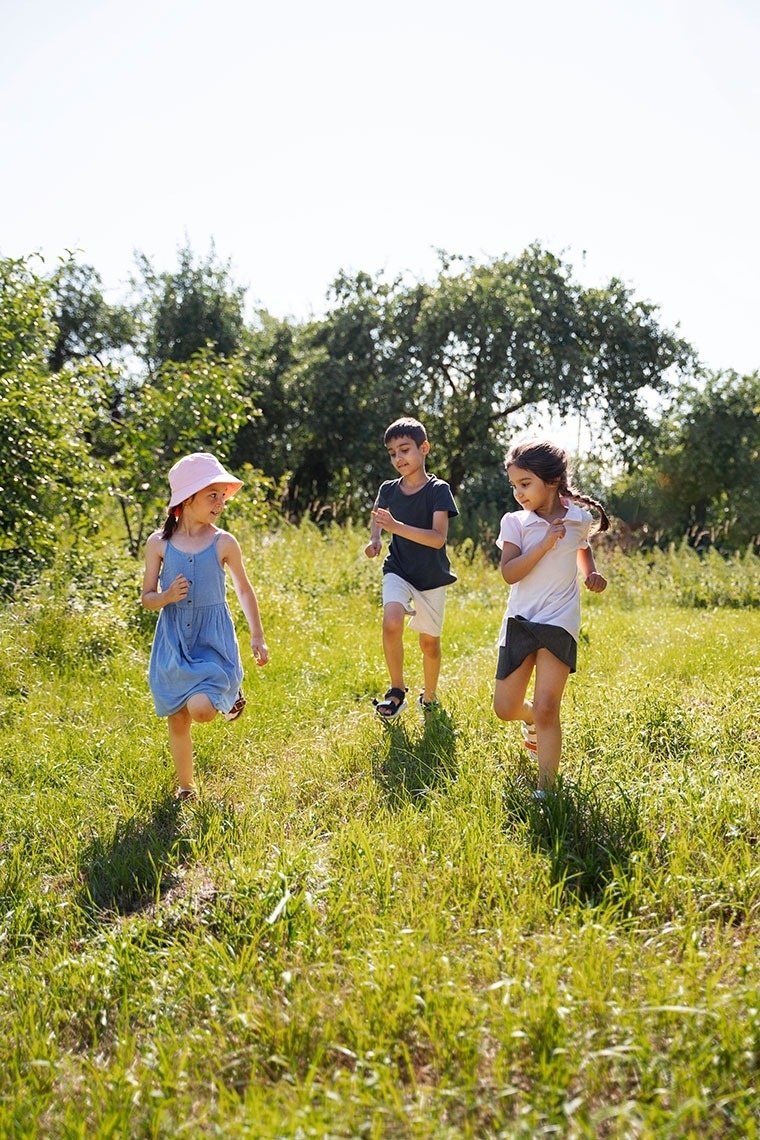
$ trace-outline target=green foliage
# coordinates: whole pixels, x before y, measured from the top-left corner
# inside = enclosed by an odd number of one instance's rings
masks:
[[[393,419],[416,406],[416,394],[405,376],[406,363],[392,319],[400,283],[387,284],[360,272],[355,277],[341,276],[332,285],[332,306],[324,318],[306,323],[284,344],[280,330],[269,323],[263,328],[269,341],[275,336],[270,368],[265,363],[262,375],[262,408],[274,410],[283,427],[279,441],[272,437],[268,421],[254,426],[254,432],[267,434],[263,442],[285,458],[277,468],[278,475],[289,475],[285,508],[289,517],[342,521],[366,518],[380,481],[391,474],[382,441],[385,429]]]
[[[92,525],[92,510],[104,485],[102,470],[89,451],[86,436],[95,421],[103,377],[99,369],[85,364],[52,375],[46,363],[55,331],[48,318],[49,285],[21,261],[0,260],[0,470],[2,474],[2,494],[0,498],[0,588],[6,589],[53,556],[60,534]]]
[[[698,553],[685,539],[677,546],[673,543],[665,550],[658,548],[632,556],[615,552],[607,555],[614,576],[616,593],[636,604],[655,604],[662,601],[688,608],[713,609],[723,608],[740,609],[760,606],[760,564],[753,548],[726,557],[713,547]]]
[[[723,549],[737,550],[760,539],[760,373],[742,377],[734,373],[708,375],[703,384],[684,384],[673,397],[672,406],[659,422],[654,445],[647,464],[619,479],[611,489],[610,508],[633,525],[644,526],[659,540],[678,540],[687,533],[695,543],[714,543]]]
[[[487,470],[504,451],[509,437],[540,408],[562,417],[590,406],[604,412],[606,424],[620,443],[637,441],[649,434],[644,393],[668,389],[667,369],[689,367],[693,353],[687,344],[657,324],[656,307],[638,300],[615,278],[603,289],[584,289],[572,277],[571,268],[555,256],[534,245],[514,259],[494,258],[484,264],[442,256],[442,269],[435,284],[418,286],[406,350],[424,411],[447,458],[449,480],[456,493],[470,474]]]
[[[6,680],[9,685],[16,674],[23,678],[25,670],[18,667],[22,660],[45,664],[62,677],[76,678],[85,664],[102,663],[127,652],[140,625],[140,610],[135,604],[140,585],[138,569],[125,558],[120,544],[114,542],[106,523],[102,536],[92,536],[86,545],[71,539],[58,545],[56,559],[40,573],[34,583],[17,589],[14,598],[0,610],[0,628],[3,632],[5,652],[11,657]]]
[[[50,319],[48,305],[48,286],[30,267],[30,259],[18,259],[0,258],[0,376],[6,376],[27,365],[40,363],[48,350],[54,331]]]
[[[144,384],[125,397],[122,418],[111,422],[100,437],[100,446],[111,455],[109,468],[113,481],[113,491],[121,507],[130,552],[137,557],[149,533],[165,518],[168,499],[168,471],[183,454],[208,450],[225,462],[237,433],[256,413],[243,394],[247,375],[246,363],[240,356],[220,359],[203,349],[187,364],[168,363],[163,366],[155,384]]]
[[[70,255],[64,259],[50,278],[50,296],[55,334],[49,352],[48,361],[51,371],[60,371],[68,362],[92,356],[101,361],[107,357],[121,354],[134,339],[134,322],[131,314],[125,306],[110,306],[103,297],[101,277],[92,266],[77,264]]]
[[[400,414],[414,414],[426,423],[432,442],[431,470],[450,481],[462,505],[461,533],[479,540],[487,529],[486,515],[498,494],[499,470],[508,439],[540,410],[563,416],[592,405],[604,411],[608,428],[619,443],[642,440],[648,433],[645,393],[667,389],[667,371],[690,366],[690,347],[658,325],[655,307],[636,300],[616,279],[605,289],[585,290],[573,279],[570,267],[534,246],[515,259],[497,258],[484,263],[444,256],[437,281],[421,285],[360,273],[335,280],[328,314],[288,334],[268,319],[250,341],[260,369],[263,421],[246,430],[238,445],[241,456],[265,445],[273,453],[276,477],[289,473],[286,512],[293,518],[359,519],[365,515],[381,480],[389,475],[382,445],[383,429]]]
[[[213,243],[206,259],[197,259],[189,245],[178,250],[178,266],[174,272],[158,272],[144,253],[137,256],[138,275],[133,282],[137,297],[135,304],[139,332],[137,349],[152,373],[170,362],[186,363],[199,352],[208,349],[218,357],[234,356],[242,344],[244,325],[243,313],[245,289],[233,283],[229,262],[218,264]]]
[[[246,328],[243,290],[213,252],[199,259],[188,246],[179,251],[176,271],[161,273],[140,256],[134,295],[127,307],[106,304],[97,272],[68,256],[48,279],[37,278],[26,262],[4,261],[0,315],[0,374],[12,376],[13,392],[5,395],[6,417],[25,416],[31,390],[51,406],[28,411],[31,452],[41,449],[70,404],[81,425],[75,442],[67,426],[60,433],[63,468],[79,448],[77,468],[96,487],[98,462],[112,466],[111,483],[123,507],[128,546],[135,553],[161,513],[162,492],[150,489],[180,453],[199,447],[220,451],[233,466],[251,465],[279,497],[287,520],[364,521],[380,481],[391,474],[382,444],[383,429],[401,413],[415,414],[425,422],[432,442],[430,469],[453,485],[461,513],[451,533],[489,546],[506,501],[501,461],[509,440],[549,413],[560,418],[593,410],[610,445],[597,466],[605,472],[624,464],[611,486],[592,489],[648,543],[678,542],[686,532],[696,545],[717,544],[723,552],[743,548],[760,534],[757,481],[759,376],[716,375],[683,381],[697,366],[690,346],[659,324],[657,306],[639,300],[617,278],[598,288],[583,287],[563,260],[534,244],[516,257],[460,258],[441,253],[440,272],[431,283],[359,273],[337,277],[325,316],[298,325],[260,312]],[[83,517],[80,489],[67,488],[72,519]],[[45,382],[50,362],[62,365],[63,409],[56,381]],[[193,410],[195,392],[180,379],[197,370],[199,410]],[[652,413],[652,393],[670,400],[665,414]],[[33,559],[39,561],[47,539],[35,537]],[[60,502],[40,509],[45,520],[59,512]]]
[[[581,658],[563,705],[563,784],[545,808],[530,799],[536,775],[515,728],[497,723],[490,710],[496,636],[506,592],[497,570],[468,550],[454,553],[459,581],[449,592],[439,715],[424,721],[412,712],[388,726],[373,716],[369,697],[383,690],[378,566],[362,555],[362,537],[348,528],[245,529],[238,532],[261,603],[273,660],[258,671],[243,644],[249,705],[240,722],[208,724],[195,733],[201,800],[194,806],[173,803],[165,724],[154,717],[145,679],[148,645],[126,618],[139,602],[133,561],[95,550],[91,593],[77,548],[63,554],[40,587],[0,614],[0,994],[0,1133],[9,1135],[166,1136],[179,1134],[463,1137],[498,1136],[752,1136],[757,1124],[760,875],[758,871],[760,751],[756,723],[759,609],[692,609],[681,604],[684,550],[658,554],[658,592],[632,596],[619,559],[598,555],[612,582],[605,595],[587,597]],[[87,651],[99,623],[116,631],[105,653]],[[422,680],[417,638],[407,637],[409,681]],[[60,622],[67,653],[37,652]],[[629,579],[646,579],[646,559],[634,557]],[[757,580],[757,558],[748,558],[743,573]]]
[[[258,314],[256,326],[246,330],[242,352],[247,363],[251,386],[244,382],[244,396],[259,408],[261,414],[250,419],[238,429],[230,459],[233,468],[248,463],[260,468],[265,467],[268,474],[278,482],[289,476],[292,460],[291,434],[303,404],[295,387],[289,379],[300,353],[299,330],[287,321],[280,321],[263,312]]]

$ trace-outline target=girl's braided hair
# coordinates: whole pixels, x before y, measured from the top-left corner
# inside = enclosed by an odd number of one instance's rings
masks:
[[[177,528],[181,512],[181,508],[174,507],[168,509],[167,515],[164,521],[161,534],[161,538],[168,540]]]
[[[593,533],[608,531],[610,524],[610,520],[602,504],[596,500],[584,494],[572,485],[572,474],[567,454],[562,448],[547,440],[536,440],[516,444],[509,451],[505,460],[505,469],[513,465],[529,471],[546,483],[558,483],[558,490],[560,495],[591,508],[600,516]]]

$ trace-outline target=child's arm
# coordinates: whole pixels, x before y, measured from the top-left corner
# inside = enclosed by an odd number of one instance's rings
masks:
[[[373,528],[374,535],[374,523],[380,529],[428,547],[439,549],[446,545],[449,523],[449,515],[447,510],[433,511],[432,525],[430,529],[416,527],[397,521],[387,509],[376,507],[372,512],[374,521]]]
[[[251,646],[257,665],[262,666],[268,662],[269,652],[265,640],[256,594],[244,568],[240,546],[233,536],[225,532],[219,543],[219,553],[223,564],[229,569],[237,597],[251,631]]]
[[[155,532],[147,539],[145,551],[145,565],[141,601],[143,606],[150,610],[159,610],[168,604],[182,600],[187,595],[189,583],[183,574],[178,574],[169,587],[163,591],[158,591],[158,584],[163,559],[164,541],[161,537],[160,532]]]
[[[378,505],[378,500],[376,500],[372,512],[372,517],[370,541],[365,547],[365,555],[370,558],[375,557],[380,554],[382,547],[381,528],[375,516]]]
[[[580,548],[577,553],[577,561],[580,572],[583,575],[586,588],[593,592],[601,592],[607,587],[607,581],[604,576],[597,572],[593,553],[590,547]]]
[[[503,579],[510,585],[522,580],[555,545],[566,533],[564,518],[558,518],[549,524],[546,535],[542,542],[526,551],[522,551],[520,547],[508,541],[503,543],[500,567]]]

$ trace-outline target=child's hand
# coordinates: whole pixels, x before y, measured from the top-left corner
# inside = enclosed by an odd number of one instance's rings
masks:
[[[382,548],[382,541],[379,539],[373,539],[365,546],[364,553],[369,558],[377,557],[380,553]]]
[[[585,587],[592,592],[597,593],[603,592],[607,586],[607,580],[599,572],[593,571],[585,580]]]
[[[251,637],[251,646],[254,658],[258,666],[262,666],[266,665],[269,659],[269,651],[263,638],[255,637]]]
[[[549,523],[548,529],[545,537],[541,544],[542,548],[547,552],[555,547],[557,542],[565,536],[566,532],[565,522],[564,518],[558,518]]]
[[[393,528],[399,525],[392,515],[391,512],[384,508],[378,508],[371,512],[379,526],[383,529],[391,533],[395,533]]]
[[[183,600],[187,595],[189,587],[188,581],[183,574],[179,573],[175,578],[163,595],[167,602],[177,602]]]

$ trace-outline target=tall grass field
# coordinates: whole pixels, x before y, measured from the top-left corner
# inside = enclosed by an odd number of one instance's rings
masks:
[[[363,557],[364,532],[303,527],[266,534],[230,522],[258,593],[272,660],[256,669],[230,592],[243,648],[248,706],[241,720],[195,727],[198,801],[176,804],[165,723],[154,715],[145,673],[155,617],[139,607],[141,566],[106,552],[63,552],[54,573],[0,608],[0,1137],[456,1138],[461,1137],[755,1137],[760,1135],[760,563],[753,555],[724,560],[683,549],[647,556],[596,555],[611,584],[604,595],[585,594],[578,671],[569,681],[563,708],[564,750],[559,793],[544,805],[531,799],[536,774],[517,727],[500,724],[491,711],[492,680],[506,589],[495,566],[468,548],[455,553],[444,635],[440,711],[423,722],[414,707],[390,725],[375,718],[371,701],[388,687],[381,646],[380,563]],[[407,631],[407,682],[415,698],[423,678],[416,638]]]

